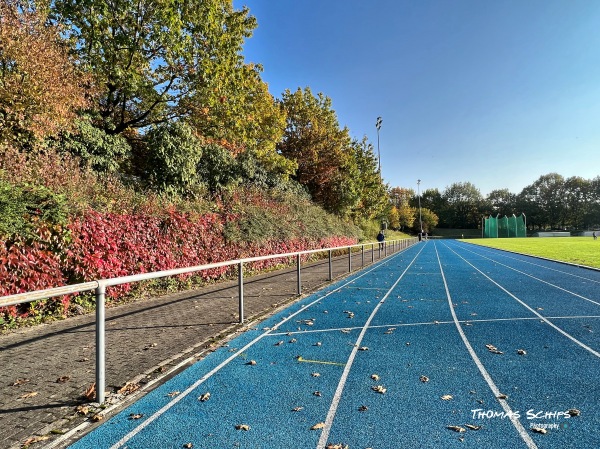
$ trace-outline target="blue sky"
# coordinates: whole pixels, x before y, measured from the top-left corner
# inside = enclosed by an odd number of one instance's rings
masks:
[[[236,8],[247,6],[259,25],[244,47],[246,61],[264,65],[263,80],[269,84],[270,93],[279,98],[286,88],[293,90],[307,86],[330,97],[341,126],[348,126],[351,136],[360,140],[365,134],[377,148],[376,118],[381,115],[380,148],[383,178],[392,187],[398,186],[416,189],[417,179],[421,179],[421,189],[437,188],[441,191],[454,182],[472,182],[485,196],[494,189],[507,188],[516,194],[541,176],[555,171],[565,177],[580,176],[590,180],[600,175],[600,0],[233,0]]]

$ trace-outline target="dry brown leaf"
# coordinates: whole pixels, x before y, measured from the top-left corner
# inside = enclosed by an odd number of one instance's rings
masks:
[[[304,407],[300,406],[296,407],[291,410],[294,412],[298,412],[304,409]]]
[[[570,409],[566,412],[571,416],[579,416],[581,413],[581,411],[577,409],[573,408],[571,409]]]
[[[441,399],[446,401],[454,399],[452,395],[443,395],[445,396],[441,396]]]
[[[60,376],[56,381],[56,383],[64,383],[70,380],[70,376]]]
[[[466,432],[466,429],[464,428],[459,426],[449,425],[447,428],[456,432],[461,433]]]
[[[275,342],[274,346],[280,346],[284,344],[284,341],[280,341],[276,343]]]
[[[251,360],[245,364],[253,366],[257,364],[258,363],[254,360]]]
[[[360,347],[357,349],[360,351],[368,351],[369,349],[368,347],[364,346]]]
[[[387,390],[387,389],[382,386],[382,385],[379,385],[371,387],[372,390],[381,394],[385,394]]]
[[[467,424],[464,426],[472,430],[479,430],[483,427],[481,425],[477,425]]]
[[[321,422],[316,424],[311,427],[311,430],[316,430],[321,429],[325,427],[325,423],[323,422]]]
[[[536,433],[545,434],[548,432],[547,429],[536,427],[532,427],[531,430]]]
[[[23,447],[27,447],[38,442],[45,441],[49,439],[51,437],[47,436],[35,436],[29,438],[23,443]]]
[[[11,385],[14,386],[19,386],[24,384],[30,382],[30,380],[26,378],[19,378]]]
[[[320,377],[321,375],[321,374],[317,372],[315,372],[311,373],[311,376],[314,377]]]
[[[83,405],[79,405],[76,409],[77,413],[78,413],[82,415],[86,415],[88,414],[90,410],[88,406]]]
[[[497,398],[500,399],[508,399],[508,395],[504,394],[503,395],[502,393],[498,395]]]
[[[246,431],[250,430],[250,426],[245,424],[239,424],[235,426],[236,431],[237,430],[241,430]]]
[[[190,442],[183,445],[183,447],[187,449],[193,448],[193,444]]]
[[[136,391],[140,388],[140,384],[127,382],[124,386],[119,389],[117,393],[121,394],[126,395],[130,394]]]
[[[523,349],[518,349],[517,352],[517,354],[521,355],[525,355],[528,353]]]
[[[419,379],[421,382],[425,383],[429,381],[429,378],[427,376],[423,375],[421,375]]]
[[[83,394],[83,396],[87,399],[91,401],[95,399],[96,395],[96,384],[94,383],[92,383],[86,390]]]
[[[358,412],[359,411],[363,412],[368,410],[368,407],[366,405],[362,405],[358,408]]]
[[[31,398],[39,394],[35,391],[32,392],[26,393],[20,396],[19,399],[24,399]]]
[[[325,449],[349,449],[349,446],[345,444],[341,443],[337,444],[331,443],[329,443],[326,447]],[[369,449],[371,448],[366,448]]]
[[[294,338],[290,340],[289,343],[296,343],[297,341],[298,340]]]
[[[321,395],[323,394],[319,391],[315,391],[314,393],[313,391],[313,395],[319,397],[323,396]]]
[[[174,397],[180,394],[180,391],[174,391],[169,393],[166,395],[169,397]]]
[[[380,378],[380,376],[376,374],[372,374],[371,376],[371,380],[372,378],[373,380],[378,381]]]
[[[131,413],[128,418],[130,420],[137,420],[143,417],[145,415],[143,414],[139,414]]]
[[[211,396],[210,392],[206,392],[205,394],[201,395],[198,399],[202,402],[203,402],[207,401],[210,397]]]
[[[91,421],[96,422],[98,422],[104,419],[104,417],[102,415],[98,414],[91,416]]]

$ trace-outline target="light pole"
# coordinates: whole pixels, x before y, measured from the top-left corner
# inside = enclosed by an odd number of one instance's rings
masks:
[[[423,230],[422,219],[421,210],[420,191],[420,184],[421,180],[419,179],[417,180],[418,190],[418,198],[419,212],[420,230],[421,235],[423,234]]]
[[[380,177],[380,181],[382,177],[381,172],[381,166],[379,138],[379,133],[382,123],[382,118],[379,116],[376,121],[377,137],[378,160],[378,165]]]

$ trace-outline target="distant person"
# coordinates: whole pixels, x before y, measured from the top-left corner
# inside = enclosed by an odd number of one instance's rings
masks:
[[[593,239],[596,240],[597,238],[596,231],[594,231],[593,234]]]
[[[422,239],[422,232],[419,232],[418,235],[418,237],[419,243]]]
[[[385,237],[383,230],[380,230],[378,235],[377,236],[377,240],[379,243],[379,248],[383,250]]]

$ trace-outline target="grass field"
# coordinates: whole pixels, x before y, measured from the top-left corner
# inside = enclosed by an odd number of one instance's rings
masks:
[[[550,237],[548,238],[509,238],[469,240],[469,243],[490,247],[557,260],[594,267],[600,268],[600,240],[595,240],[591,237]]]

